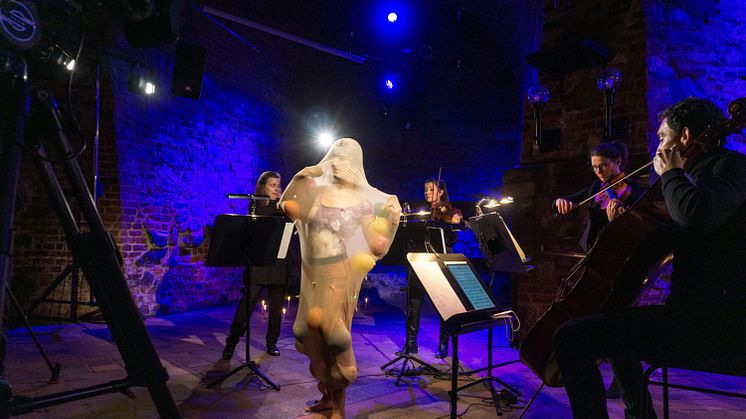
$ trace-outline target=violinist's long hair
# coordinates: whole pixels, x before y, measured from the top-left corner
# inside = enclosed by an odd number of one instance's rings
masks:
[[[620,169],[623,170],[629,162],[629,154],[627,145],[625,143],[613,141],[615,142],[603,142],[595,146],[590,152],[590,156],[598,156],[607,158],[613,161],[620,160]]]
[[[265,188],[266,185],[270,178],[274,178],[281,179],[280,173],[273,171],[266,171],[261,174],[257,180],[254,191],[255,194],[263,195],[267,194]]]
[[[442,192],[440,198],[439,203],[446,204],[450,203],[449,195],[447,189],[446,183],[442,180],[439,181],[434,178],[429,178],[424,182],[424,186],[430,183],[437,185],[438,190]]]

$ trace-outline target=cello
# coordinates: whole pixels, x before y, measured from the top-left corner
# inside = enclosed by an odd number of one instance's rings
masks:
[[[564,384],[554,356],[552,341],[555,331],[567,320],[631,305],[637,297],[649,272],[657,267],[673,250],[673,238],[674,225],[668,213],[658,179],[635,205],[620,216],[605,229],[596,243],[563,281],[560,289],[566,288],[570,290],[566,295],[558,295],[549,308],[529,331],[520,349],[520,360],[534,372],[548,387],[559,387]],[[709,127],[680,151],[689,164],[698,155],[706,151],[717,141],[729,135],[740,132],[746,125],[746,97],[732,101],[728,106],[729,120],[721,124]],[[652,165],[652,161],[626,176],[631,176]]]

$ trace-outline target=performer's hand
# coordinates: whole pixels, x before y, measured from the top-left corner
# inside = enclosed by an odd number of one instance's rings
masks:
[[[389,215],[389,221],[393,224],[398,223],[400,218],[402,209],[400,205],[397,197],[392,195],[384,202],[383,209],[387,210]]]
[[[558,213],[562,215],[566,215],[567,214],[573,209],[574,205],[571,201],[560,198],[558,198],[554,203],[556,208],[557,208]]]
[[[654,160],[654,169],[657,174],[660,175],[674,168],[684,168],[685,159],[681,156],[677,146],[673,146],[672,148],[666,149],[659,148],[656,152]]]
[[[323,169],[320,165],[316,165],[314,166],[310,166],[306,167],[299,172],[296,176],[301,177],[317,177],[322,175],[323,173]]]
[[[627,210],[624,205],[621,201],[617,199],[612,199],[614,200],[610,200],[606,209],[607,217],[609,221],[613,221],[619,216]]]
[[[451,219],[451,223],[454,224],[458,224],[461,222],[462,218],[460,214],[456,213],[454,213]]]

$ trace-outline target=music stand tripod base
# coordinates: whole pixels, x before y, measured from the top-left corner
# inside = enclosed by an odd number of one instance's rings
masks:
[[[403,359],[399,372],[395,381],[395,385],[399,386],[405,371],[416,371],[416,364],[419,364],[420,366],[434,374],[438,375],[444,372],[415,356],[407,353],[398,356],[380,367],[381,370],[385,370],[390,366]],[[411,364],[411,368],[407,365]]]
[[[259,377],[273,389],[280,392],[281,386],[274,382],[260,371],[255,361],[248,361],[237,367],[232,370],[214,381],[206,386],[208,389],[212,388],[217,385],[224,381],[225,379],[243,369],[244,368],[248,368],[254,375]]]

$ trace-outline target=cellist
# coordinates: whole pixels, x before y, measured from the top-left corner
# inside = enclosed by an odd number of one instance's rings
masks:
[[[673,249],[674,258],[670,294],[664,306],[623,307],[613,311],[567,320],[556,332],[553,340],[554,352],[563,378],[574,416],[578,418],[602,418],[608,416],[602,379],[597,364],[597,358],[614,358],[618,366],[616,372],[625,406],[625,417],[655,417],[648,392],[643,393],[641,360],[706,359],[728,353],[742,354],[746,352],[746,188],[746,156],[722,148],[722,140],[698,155],[690,152],[695,141],[708,127],[719,125],[726,121],[724,114],[713,102],[698,98],[687,98],[664,110],[659,116],[660,126],[657,132],[660,141],[653,163],[654,169],[661,177],[662,194],[674,224]],[[683,149],[690,156],[687,162],[680,153]]]

